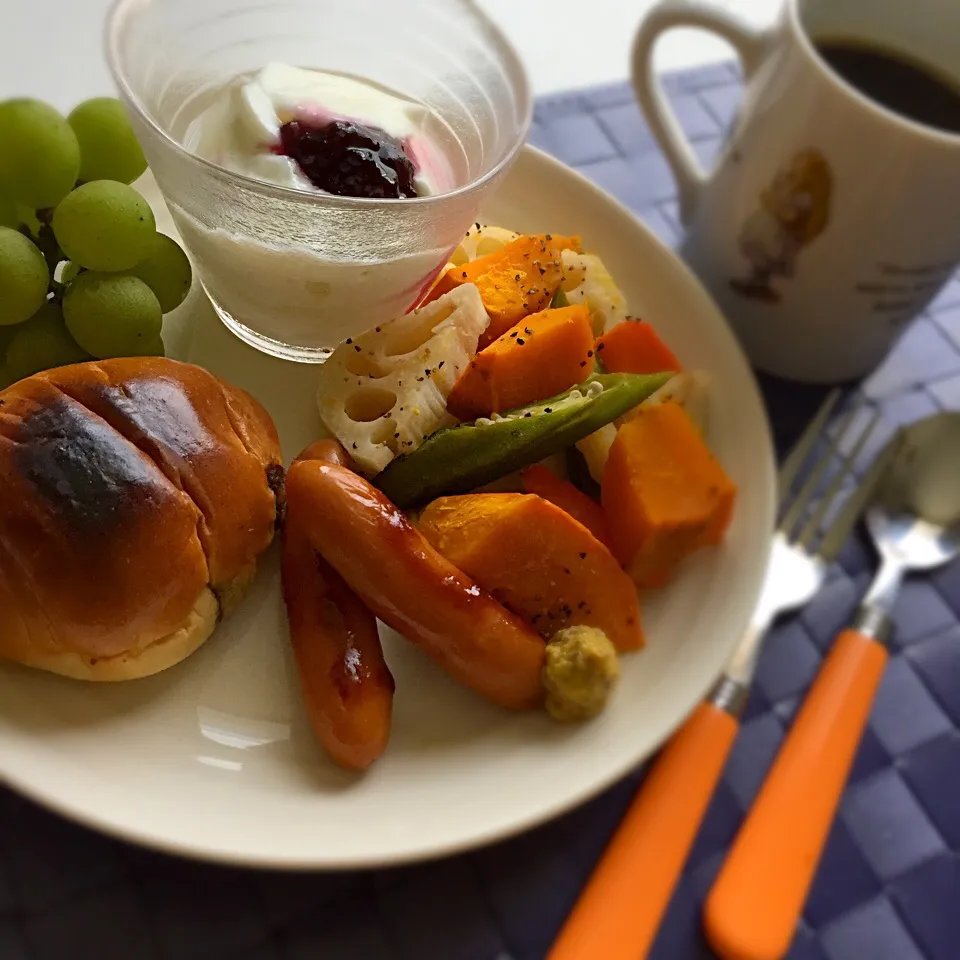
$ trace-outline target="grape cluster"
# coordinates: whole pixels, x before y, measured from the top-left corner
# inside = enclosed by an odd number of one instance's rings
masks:
[[[120,102],[112,98],[95,98],[80,104],[65,118],[49,105],[29,98],[0,101],[0,388],[44,369],[96,358],[163,355],[162,316],[181,304],[190,289],[192,274],[189,260],[176,241],[158,232],[150,206],[130,184],[146,170],[146,160]]]

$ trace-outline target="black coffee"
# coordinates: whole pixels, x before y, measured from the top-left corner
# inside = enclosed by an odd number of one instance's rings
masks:
[[[826,62],[850,84],[878,103],[914,121],[954,133],[960,133],[960,89],[950,81],[938,75],[934,69],[898,52],[873,46],[865,41],[824,39],[815,42],[817,49]]]

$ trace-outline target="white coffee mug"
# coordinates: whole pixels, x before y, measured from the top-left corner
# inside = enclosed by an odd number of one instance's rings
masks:
[[[960,0],[787,0],[775,27],[760,31],[721,9],[688,0],[664,0],[642,23],[634,46],[633,75],[638,99],[678,182],[681,218],[688,231],[680,251],[716,297],[756,368],[786,378],[821,384],[860,378],[879,364],[907,323],[932,300],[960,262],[960,135],[916,122],[879,104],[840,76],[819,54],[813,41],[839,38],[905,56],[960,84]],[[673,27],[699,27],[715,32],[734,46],[742,62],[746,83],[741,110],[712,172],[706,174],[680,128],[652,68],[651,52],[658,35]]]

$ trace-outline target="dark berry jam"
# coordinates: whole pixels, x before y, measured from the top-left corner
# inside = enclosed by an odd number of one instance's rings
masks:
[[[291,157],[315,186],[326,192],[342,196],[383,199],[416,197],[414,182],[416,169],[400,142],[381,129],[345,121],[332,121],[321,126],[313,126],[303,120],[293,120],[280,127],[281,145],[277,153]]]

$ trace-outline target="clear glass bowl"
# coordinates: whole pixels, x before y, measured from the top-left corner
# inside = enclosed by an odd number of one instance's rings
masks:
[[[521,63],[510,44],[471,0],[222,0],[117,0],[107,20],[106,44],[109,63],[153,173],[197,269],[197,273],[223,322],[239,337],[266,353],[302,361],[321,362],[339,341],[409,308],[475,219],[484,200],[516,157],[530,123],[531,95]],[[437,196],[400,200],[353,199],[275,186],[226,170],[189,152],[181,145],[188,126],[227,83],[239,75],[257,71],[270,61],[361,76],[425,103],[436,116],[436,137],[453,169],[457,189]]]

